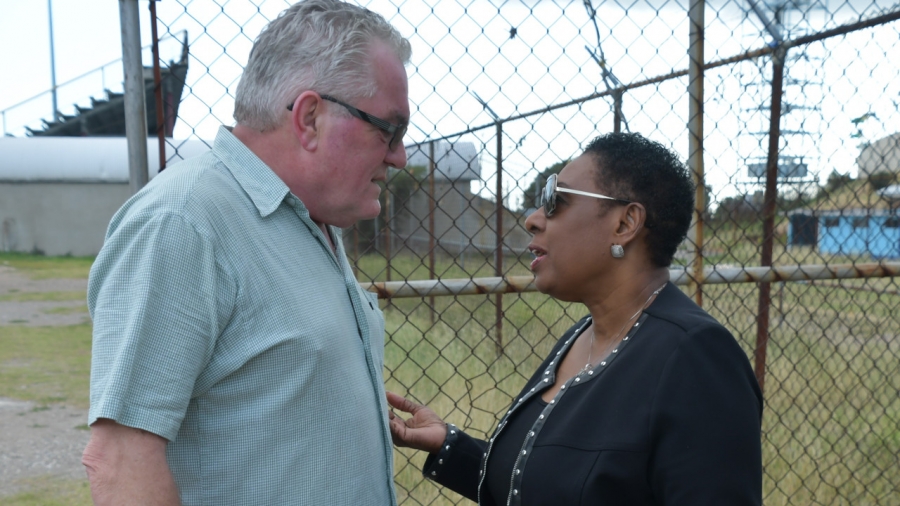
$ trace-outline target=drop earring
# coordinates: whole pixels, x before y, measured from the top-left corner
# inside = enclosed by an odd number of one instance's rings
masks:
[[[611,253],[612,257],[617,258],[623,258],[625,253],[624,250],[623,246],[622,246],[618,244],[613,244],[611,247]]]

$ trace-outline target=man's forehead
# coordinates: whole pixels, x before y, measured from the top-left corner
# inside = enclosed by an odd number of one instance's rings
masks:
[[[409,120],[408,83],[406,68],[397,56],[386,43],[377,40],[371,47],[372,63],[372,69],[377,87],[376,93],[373,101],[377,104],[381,104],[385,119],[397,124],[407,124]]]
[[[380,87],[374,96],[370,100],[374,105],[372,112],[378,115],[385,120],[398,125],[405,125],[409,123],[410,114],[409,107],[408,96],[404,93],[390,85],[384,87]],[[378,110],[380,114],[374,111]]]

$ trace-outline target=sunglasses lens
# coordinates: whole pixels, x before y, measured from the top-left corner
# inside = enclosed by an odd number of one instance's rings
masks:
[[[555,210],[555,195],[554,188],[555,190],[556,176],[552,175],[548,179],[542,193],[542,203],[546,217],[551,217]]]
[[[389,143],[389,147],[392,151],[396,149],[398,145],[402,142],[404,136],[407,130],[407,126],[402,124],[398,129],[394,131],[393,135]]]

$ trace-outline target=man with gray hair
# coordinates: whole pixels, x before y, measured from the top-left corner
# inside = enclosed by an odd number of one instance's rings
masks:
[[[394,505],[392,453],[383,380],[384,320],[374,295],[360,289],[345,255],[339,229],[378,215],[380,188],[389,166],[404,168],[407,158],[402,140],[409,120],[407,65],[411,46],[381,15],[337,0],[304,0],[283,12],[258,36],[236,93],[234,128],[221,127],[209,153],[170,167],[125,204],[113,218],[89,279],[88,300],[94,323],[90,414],[91,438],[83,457],[95,503],[157,505]]]

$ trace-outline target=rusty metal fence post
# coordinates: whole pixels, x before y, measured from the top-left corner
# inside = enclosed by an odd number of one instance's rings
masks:
[[[764,267],[772,266],[774,243],[774,226],[778,191],[777,186],[779,160],[780,128],[784,75],[784,64],[788,48],[782,43],[775,50],[772,57],[772,94],[770,112],[768,155],[766,167],[766,178],[764,198],[762,244],[760,265]],[[759,285],[759,295],[757,325],[757,339],[754,354],[755,373],[761,389],[764,389],[765,379],[766,355],[769,337],[769,316],[771,304],[771,283],[762,281]]]
[[[428,200],[429,204],[428,219],[429,224],[428,235],[428,259],[429,275],[431,279],[435,279],[436,275],[435,270],[436,257],[435,244],[436,233],[435,226],[436,199],[435,190],[435,172],[436,168],[435,157],[435,140],[428,143],[429,148],[428,161]],[[431,324],[434,325],[435,315],[435,299],[432,295],[429,300]]]
[[[503,230],[504,203],[503,186],[503,151],[502,147],[503,125],[502,121],[496,121],[496,128],[496,228],[495,275],[499,277],[503,276],[504,239]],[[496,312],[495,337],[496,352],[499,356],[503,353],[503,320],[504,316],[503,305],[503,293],[498,293],[495,297]]]
[[[618,88],[612,92],[614,104],[613,111],[614,109],[613,122],[613,132],[620,133],[622,129],[623,116],[622,113],[622,106],[624,91]]]
[[[166,143],[165,136],[166,134],[164,114],[164,108],[162,88],[162,81],[160,68],[159,47],[159,42],[157,22],[156,4],[158,0],[149,0],[150,19],[152,42],[154,89],[157,129],[156,135],[158,140],[159,172],[163,171],[166,166]]]
[[[693,233],[689,239],[692,243],[693,255],[691,262],[694,276],[689,288],[694,292],[695,302],[702,307],[703,303],[702,281],[703,265],[703,223],[706,206],[705,197],[705,180],[703,156],[704,124],[703,102],[704,84],[704,44],[705,10],[706,4],[704,0],[692,0],[689,9],[690,24],[689,73],[688,86],[689,104],[688,125],[689,137],[688,162],[696,187]]]

